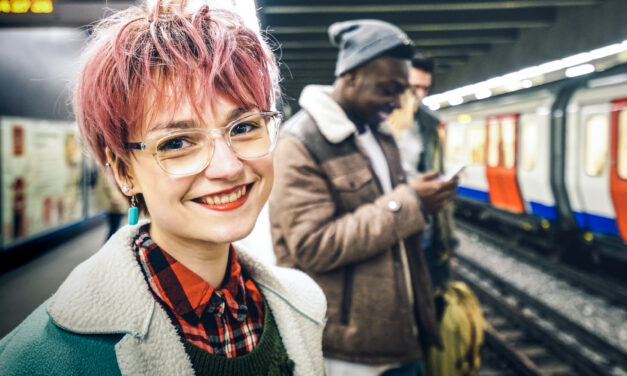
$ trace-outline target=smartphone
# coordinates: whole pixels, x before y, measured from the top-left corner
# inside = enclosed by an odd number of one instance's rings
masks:
[[[459,164],[461,165],[458,165],[449,172],[441,177],[442,182],[443,181],[449,181],[460,174],[466,167],[468,165],[464,164]]]

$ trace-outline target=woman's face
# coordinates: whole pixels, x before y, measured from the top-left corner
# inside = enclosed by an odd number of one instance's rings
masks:
[[[200,243],[223,244],[241,239],[251,232],[258,216],[271,191],[273,176],[272,155],[250,160],[239,159],[229,148],[223,135],[214,137],[214,147],[213,156],[209,164],[204,170],[189,176],[174,176],[167,173],[160,167],[151,153],[143,151],[133,151],[130,168],[133,181],[133,194],[142,193],[151,218],[151,237],[167,249],[167,244],[182,246]],[[209,105],[201,109],[205,122],[201,123],[187,100],[177,107],[153,109],[152,116],[148,117],[150,123],[144,124],[142,135],[135,135],[128,141],[139,142],[177,129],[178,125],[192,122],[205,129],[220,128],[232,121],[252,113],[239,108],[223,98],[218,99],[213,113]]]

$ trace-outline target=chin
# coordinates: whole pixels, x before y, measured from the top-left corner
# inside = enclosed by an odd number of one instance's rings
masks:
[[[256,222],[251,223],[229,224],[223,224],[220,226],[212,227],[210,231],[206,232],[211,235],[211,239],[206,239],[213,243],[231,243],[242,239],[249,235],[252,231]]]

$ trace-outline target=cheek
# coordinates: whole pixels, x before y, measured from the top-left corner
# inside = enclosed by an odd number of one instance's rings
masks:
[[[137,188],[143,194],[149,213],[155,213],[160,211],[164,206],[168,206],[170,202],[177,202],[190,184],[188,178],[182,178],[174,179],[161,170],[153,161],[138,161],[138,163],[134,163],[133,166],[135,173],[135,180]]]
[[[251,167],[254,173],[260,177],[265,191],[269,194],[273,184],[274,176],[274,172],[273,157],[274,156],[270,155],[253,161],[251,161]]]

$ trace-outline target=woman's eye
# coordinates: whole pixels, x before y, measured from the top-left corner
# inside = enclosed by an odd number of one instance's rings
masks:
[[[188,147],[192,145],[185,137],[175,137],[177,138],[172,138],[164,141],[159,144],[158,149],[160,151],[174,151],[182,149]]]
[[[241,123],[237,124],[232,128],[231,132],[231,136],[235,136],[242,135],[249,133],[260,127],[259,125],[254,123],[247,122],[245,123]]]

